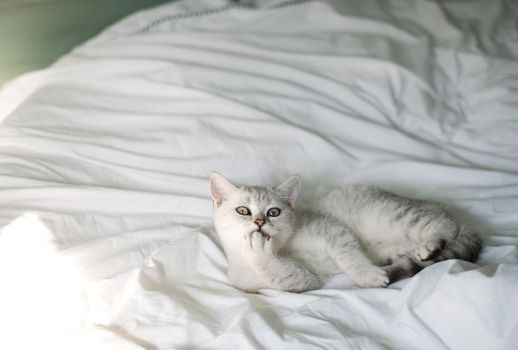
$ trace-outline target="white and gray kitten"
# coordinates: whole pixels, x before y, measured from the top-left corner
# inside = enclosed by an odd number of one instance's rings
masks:
[[[481,248],[481,239],[466,227],[458,224],[453,217],[435,203],[401,197],[374,187],[356,186],[333,188],[301,209],[293,206],[298,195],[301,183],[297,175],[275,188],[252,186],[236,187],[220,174],[214,172],[210,179],[210,189],[214,207],[214,223],[223,245],[229,263],[228,276],[231,283],[241,290],[254,292],[261,288],[271,288],[284,291],[301,292],[320,288],[332,274],[347,273],[359,287],[383,287],[399,279],[412,276],[424,267],[441,260],[450,259],[476,260]]]

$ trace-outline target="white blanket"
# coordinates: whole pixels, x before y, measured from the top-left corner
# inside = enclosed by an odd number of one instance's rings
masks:
[[[266,1],[255,7],[208,0],[173,3],[129,17],[64,57],[53,67],[21,77],[0,91],[0,278],[0,349],[410,349],[518,349],[518,62],[517,5],[511,1],[433,1],[416,0],[366,1]],[[321,290],[298,294],[265,290],[255,296],[234,289],[225,277],[226,260],[212,227],[207,178],[214,169],[240,184],[276,184],[295,173],[303,174],[302,202],[320,185],[370,182],[404,195],[440,201],[461,219],[478,228],[486,243],[478,264],[452,260],[439,263],[385,289],[357,289],[346,276],[338,276]]]

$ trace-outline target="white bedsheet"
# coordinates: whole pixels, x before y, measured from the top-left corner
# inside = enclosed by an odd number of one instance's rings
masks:
[[[512,1],[321,1],[263,2],[256,8],[219,1],[181,1],[131,16],[75,50],[51,68],[19,77],[0,92],[0,258],[0,348],[5,349],[413,349],[518,349],[518,58],[517,5]],[[238,183],[275,184],[295,173],[303,174],[303,201],[319,184],[373,183],[405,195],[441,201],[461,218],[478,228],[486,243],[478,264],[446,260],[385,289],[357,289],[345,275],[335,278],[322,290],[296,294],[265,290],[259,295],[245,294],[232,287],[225,277],[226,260],[211,226],[208,175],[216,169]]]

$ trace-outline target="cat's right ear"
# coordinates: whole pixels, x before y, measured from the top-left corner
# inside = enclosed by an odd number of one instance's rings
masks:
[[[293,205],[299,193],[301,185],[301,180],[299,174],[291,177],[286,181],[280,185],[275,188],[276,191],[280,193],[281,197],[285,199],[292,205]]]
[[[211,196],[213,201],[214,207],[219,207],[223,202],[223,201],[228,199],[231,193],[237,189],[234,185],[227,180],[224,176],[216,172],[213,172],[210,178],[210,188]]]

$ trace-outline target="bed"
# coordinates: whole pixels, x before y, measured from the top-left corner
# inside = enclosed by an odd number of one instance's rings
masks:
[[[2,349],[413,349],[518,349],[518,5],[511,0],[429,1],[420,0],[360,1],[192,1],[175,2],[131,15],[75,49],[49,68],[27,74],[7,84],[0,93],[0,324]],[[477,264],[454,260],[443,261],[384,289],[358,289],[346,275],[335,276],[323,289],[299,294],[265,290],[256,295],[240,292],[227,281],[225,256],[212,226],[208,179],[212,171],[220,172],[236,183],[276,185],[297,172],[303,177],[302,202],[320,186],[358,182],[374,184],[403,195],[442,202],[452,213],[479,230],[485,244]]]

